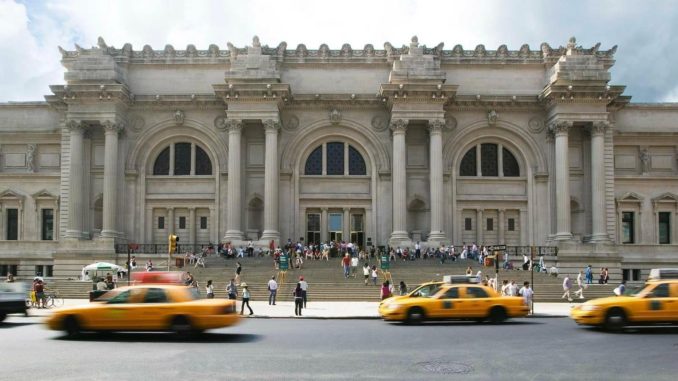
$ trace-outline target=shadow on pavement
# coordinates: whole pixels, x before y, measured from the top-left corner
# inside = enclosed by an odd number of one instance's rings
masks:
[[[0,322],[0,329],[3,329],[14,328],[22,326],[40,324],[39,322],[10,322],[4,321],[6,322]]]
[[[529,320],[521,320],[519,321],[509,321],[497,324],[493,324],[485,322],[465,321],[427,321],[421,324],[414,324],[412,325],[404,324],[401,322],[390,322],[389,321],[390,325],[408,327],[412,326],[423,327],[429,326],[433,327],[444,326],[494,326],[498,327],[502,326],[535,325],[541,325],[546,323],[544,322]]]
[[[253,334],[234,334],[212,333],[204,333],[193,337],[183,338],[171,333],[157,333],[143,332],[139,333],[129,332],[123,333],[84,333],[74,339],[64,336],[54,338],[54,340],[73,341],[119,342],[152,342],[165,343],[169,342],[192,343],[249,343],[261,340],[262,336]]]

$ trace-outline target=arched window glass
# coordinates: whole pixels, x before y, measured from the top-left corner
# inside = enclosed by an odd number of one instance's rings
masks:
[[[338,142],[327,143],[327,175],[344,175],[344,143]]]
[[[169,167],[170,149],[171,148],[167,147],[162,150],[155,160],[153,170],[153,175],[169,175]]]
[[[365,162],[362,156],[356,149],[349,145],[349,175],[366,175],[366,167]]]
[[[472,147],[464,156],[461,162],[460,171],[460,176],[477,176],[477,168],[476,147]]]
[[[503,175],[506,177],[520,177],[520,172],[518,163],[514,155],[510,151],[503,147],[502,157],[503,163]]]
[[[306,161],[305,168],[305,172],[304,170],[305,175],[322,175],[322,145],[313,150]]]
[[[191,143],[176,143],[175,146],[174,169],[174,175],[190,175],[191,161]]]
[[[497,144],[487,143],[485,144],[481,144],[481,170],[482,176],[498,176],[498,148]]]
[[[195,166],[195,175],[212,175],[212,166],[211,161],[209,157],[205,151],[200,147],[196,145]]]

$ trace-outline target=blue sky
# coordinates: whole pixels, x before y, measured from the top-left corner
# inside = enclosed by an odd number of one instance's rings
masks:
[[[432,47],[442,41],[448,50],[458,43],[471,50],[479,43],[492,50],[504,43],[514,51],[527,42],[535,51],[543,41],[555,47],[566,44],[569,36],[576,36],[579,44],[589,47],[600,41],[604,50],[618,44],[617,63],[612,70],[612,84],[627,85],[625,94],[633,96],[633,102],[678,102],[678,78],[673,71],[678,63],[678,4],[671,1],[533,1],[529,0],[513,1],[365,1],[346,0],[340,1],[179,1],[141,0],[99,1],[64,0],[28,1],[0,0],[0,51],[4,52],[0,65],[0,102],[43,100],[50,84],[64,83],[57,45],[72,51],[74,42],[85,47],[95,45],[98,35],[117,48],[130,41],[137,50],[147,43],[159,50],[169,43],[179,50],[192,43],[201,50],[214,43],[225,49],[228,41],[240,47],[250,43],[253,35],[258,35],[263,43],[273,46],[285,40],[291,48],[302,42],[312,49],[324,43],[337,50],[346,42],[359,49],[369,42],[380,48],[386,40],[397,46],[407,43],[412,35],[418,35],[421,43]]]

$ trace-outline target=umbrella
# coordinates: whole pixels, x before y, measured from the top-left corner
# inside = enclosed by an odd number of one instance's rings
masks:
[[[96,262],[85,267],[84,270],[87,271],[113,271],[115,272],[120,271],[124,271],[124,268],[118,265],[113,264],[105,262]]]

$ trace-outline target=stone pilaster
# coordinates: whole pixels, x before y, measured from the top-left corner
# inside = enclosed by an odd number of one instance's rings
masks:
[[[123,128],[122,124],[105,121],[103,125],[105,136],[105,160],[104,164],[103,195],[103,216],[101,236],[105,238],[115,238],[118,234],[116,223],[117,202],[117,184],[118,172],[117,168],[118,158],[118,137],[120,132]]]
[[[280,121],[268,119],[262,122],[264,126],[265,134],[265,147],[266,151],[265,156],[264,195],[264,229],[261,239],[268,241],[273,240],[279,243],[280,239],[280,234],[278,228],[278,197],[279,174],[278,151],[278,136],[280,128]]]
[[[325,242],[329,240],[328,233],[328,209],[326,208],[322,208],[321,211],[321,241]]]
[[[393,197],[393,228],[390,241],[394,242],[405,241],[409,241],[406,222],[406,185],[406,139],[405,141],[407,126],[409,121],[404,119],[397,119],[390,122],[393,135],[392,181]]]
[[[82,218],[83,204],[83,174],[84,136],[84,127],[82,123],[77,121],[71,120],[67,125],[70,132],[70,174],[68,224],[65,237],[70,238],[78,239],[82,238],[83,222]]]
[[[167,222],[167,227],[168,235],[176,233],[174,228],[175,226],[174,208],[167,208],[167,217],[168,215]]]
[[[610,240],[607,233],[607,219],[605,193],[605,165],[604,161],[605,145],[605,132],[608,127],[608,122],[595,122],[591,128],[591,161],[592,223],[592,229],[591,242],[606,242]]]
[[[572,122],[562,121],[557,121],[550,126],[555,135],[555,143],[556,195],[556,240],[571,240],[572,236],[571,232],[570,199],[569,162],[569,130],[572,126]]]
[[[343,224],[342,229],[343,241],[348,242],[350,242],[350,210],[349,208],[343,208]]]
[[[476,223],[477,229],[476,233],[477,237],[477,242],[476,242],[478,246],[483,245],[483,209],[477,209],[477,214]]]
[[[196,217],[195,208],[190,206],[189,211],[189,244],[195,244],[196,242]]]
[[[505,244],[505,210],[503,209],[499,209],[498,212],[498,244]]]
[[[226,127],[229,135],[228,170],[228,185],[227,208],[227,230],[223,240],[230,241],[239,241],[243,239],[243,235],[241,227],[241,211],[242,207],[241,202],[241,149],[241,137],[243,124],[241,120],[229,119],[226,123]]]
[[[444,209],[443,200],[443,172],[442,135],[442,131],[445,124],[444,120],[437,119],[429,121],[430,145],[430,158],[429,162],[430,170],[430,189],[431,231],[427,240],[436,242],[446,241],[443,213]]]

